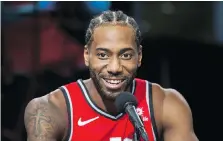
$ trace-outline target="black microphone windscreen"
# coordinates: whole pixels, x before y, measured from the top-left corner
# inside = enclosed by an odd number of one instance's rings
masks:
[[[138,103],[134,95],[129,92],[123,92],[121,93],[116,97],[115,102],[116,109],[117,109],[119,113],[124,112],[125,112],[125,107],[127,103],[130,103],[136,107]]]

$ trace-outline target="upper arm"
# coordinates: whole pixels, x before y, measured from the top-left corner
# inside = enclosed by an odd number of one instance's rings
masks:
[[[34,99],[29,102],[25,110],[24,121],[27,134],[27,140],[30,141],[55,141],[61,138],[62,134],[62,130],[63,128],[60,120],[59,119],[60,116],[58,111],[55,105],[54,106],[50,100],[49,99],[47,94],[46,96],[39,98]]]
[[[167,141],[198,141],[198,139],[195,134],[194,131],[193,126],[193,122],[192,113],[190,108],[187,102],[183,96],[178,92],[175,90],[170,89],[172,90],[166,90],[166,96],[164,100],[163,107],[163,120],[164,136],[164,140]]]

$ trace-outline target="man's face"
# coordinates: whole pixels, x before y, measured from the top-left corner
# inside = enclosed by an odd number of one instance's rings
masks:
[[[130,90],[130,86],[136,74],[137,69],[141,64],[142,55],[141,50],[141,45],[138,49],[135,41],[135,37],[134,32],[132,28],[128,26],[114,25],[103,25],[98,27],[94,30],[93,39],[92,43],[91,43],[90,47],[86,47],[84,53],[85,60],[85,64],[89,67],[91,77],[97,89],[101,95],[108,99],[114,100],[119,93],[125,91]]]

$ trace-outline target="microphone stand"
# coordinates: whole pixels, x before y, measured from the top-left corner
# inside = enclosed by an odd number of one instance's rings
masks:
[[[133,141],[140,141],[141,134],[139,130],[136,126],[136,124],[134,124],[134,128]],[[146,140],[143,141],[149,141],[148,136]],[[143,136],[142,139],[144,139]],[[145,137],[145,136],[144,135],[144,137]]]
[[[139,141],[140,137],[140,134],[138,130],[134,124],[134,132],[133,137],[133,141]]]

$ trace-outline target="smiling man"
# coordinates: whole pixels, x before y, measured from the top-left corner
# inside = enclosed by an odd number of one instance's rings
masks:
[[[129,116],[123,113],[118,113],[114,105],[114,101],[120,92],[129,91],[135,96],[138,102],[137,111],[141,117],[150,141],[157,141],[162,138],[166,141],[198,141],[193,129],[193,122],[191,109],[183,96],[177,91],[173,89],[166,89],[157,84],[142,79],[136,78],[137,69],[141,66],[142,55],[141,36],[138,26],[134,19],[128,16],[121,11],[106,11],[92,19],[86,33],[86,43],[84,53],[85,64],[88,66],[90,73],[90,78],[86,80],[79,79],[78,81],[62,86],[56,90],[42,97],[36,98],[30,101],[26,108],[24,119],[28,138],[29,141],[54,141],[58,140],[73,141],[129,141],[133,140],[134,128],[129,120]]]

